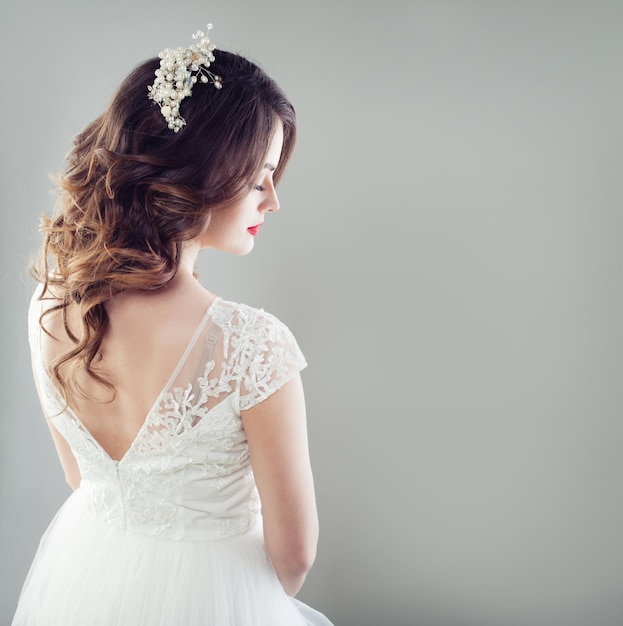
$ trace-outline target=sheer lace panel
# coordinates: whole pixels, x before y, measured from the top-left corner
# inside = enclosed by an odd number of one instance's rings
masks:
[[[34,295],[30,315],[30,337],[36,377],[39,383],[43,405],[53,424],[69,444],[78,463],[82,479],[81,488],[93,509],[115,526],[143,534],[176,539],[201,539],[245,533],[258,520],[260,505],[250,463],[248,447],[240,413],[268,397],[305,366],[305,361],[290,331],[277,319],[261,310],[218,299],[213,302],[176,368],[126,454],[118,461],[113,460],[69,408],[62,410],[62,401],[43,364],[40,349],[39,313],[41,306]]]

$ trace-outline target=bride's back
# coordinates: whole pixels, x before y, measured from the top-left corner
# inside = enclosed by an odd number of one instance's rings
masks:
[[[112,458],[121,459],[131,445],[175,367],[214,296],[205,290],[195,281],[184,281],[181,277],[170,286],[155,292],[124,292],[113,297],[105,306],[108,317],[108,324],[93,369],[114,386],[114,393],[83,370],[77,373],[76,381],[83,394],[74,393],[69,401],[69,407]],[[76,346],[66,332],[61,312],[54,312],[44,318],[44,327],[52,336],[41,333],[42,356],[48,370],[55,359],[67,353]],[[69,306],[66,315],[66,321],[70,331],[79,338],[82,332],[77,306]],[[50,307],[55,301],[47,301]]]

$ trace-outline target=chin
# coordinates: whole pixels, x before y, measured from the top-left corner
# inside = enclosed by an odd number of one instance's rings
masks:
[[[203,247],[215,249],[221,252],[238,256],[244,256],[250,253],[254,247],[254,240],[250,238],[250,241],[237,241],[221,242],[205,244]]]
[[[252,241],[246,245],[242,245],[234,249],[230,250],[231,253],[237,256],[244,256],[249,254],[253,250],[254,246],[254,242]]]

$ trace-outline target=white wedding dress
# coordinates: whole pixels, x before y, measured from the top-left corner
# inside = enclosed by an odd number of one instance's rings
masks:
[[[118,461],[112,459],[71,411],[65,410],[59,393],[47,373],[41,357],[39,316],[41,307],[36,291],[29,311],[29,333],[35,372],[46,413],[71,447],[79,465],[82,481],[54,518],[43,537],[20,596],[12,626],[262,626],[330,625],[323,615],[284,593],[266,553],[263,541],[261,513],[240,412],[266,399],[305,366],[304,358],[288,328],[267,312],[217,298],[213,301],[127,453]]]

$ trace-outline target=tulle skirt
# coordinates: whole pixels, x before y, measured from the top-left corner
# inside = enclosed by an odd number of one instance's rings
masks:
[[[78,489],[61,508],[43,537],[22,591],[12,626],[330,626],[330,622],[320,613],[285,594],[266,555],[260,526],[246,534],[211,541],[174,541],[135,534],[114,528],[91,512]]]

